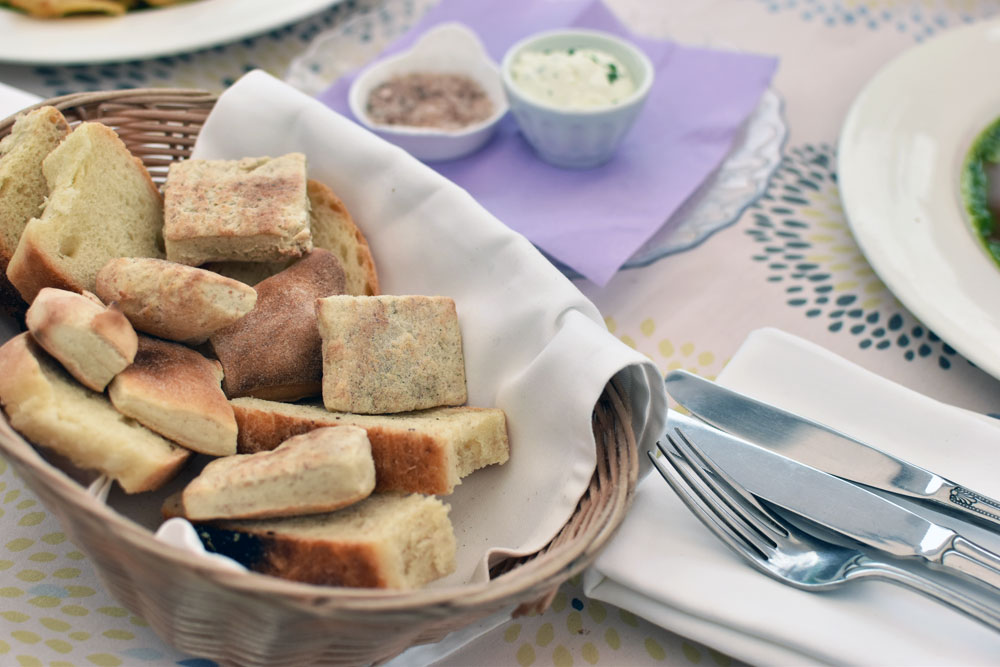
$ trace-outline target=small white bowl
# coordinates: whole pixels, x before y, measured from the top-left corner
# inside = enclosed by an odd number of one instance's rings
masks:
[[[543,160],[557,166],[573,168],[588,168],[601,165],[612,157],[646,101],[654,79],[654,69],[648,57],[631,43],[608,33],[584,29],[561,29],[538,33],[519,41],[508,49],[501,64],[501,74],[512,112],[525,138]],[[610,106],[584,109],[569,109],[542,102],[524,94],[512,78],[512,66],[524,51],[564,50],[590,48],[611,54],[626,67],[635,84],[635,89],[629,96]]]
[[[450,160],[470,154],[484,145],[490,138],[509,107],[503,88],[498,66],[492,61],[476,34],[460,23],[444,23],[428,31],[409,50],[376,62],[359,73],[349,90],[348,101],[352,113],[359,122],[379,136],[401,147],[419,159],[428,162]],[[455,130],[375,123],[366,112],[367,102],[372,90],[394,76],[422,72],[449,74],[463,74],[478,82],[493,103],[493,114],[486,120]]]

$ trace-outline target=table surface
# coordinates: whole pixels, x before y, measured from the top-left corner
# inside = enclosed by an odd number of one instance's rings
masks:
[[[968,363],[905,310],[877,278],[852,237],[838,197],[836,142],[847,108],[870,77],[893,56],[941,32],[1000,12],[997,2],[969,0],[685,0],[668,3],[637,0],[608,0],[608,4],[629,27],[644,35],[776,55],[782,60],[772,88],[781,96],[788,131],[783,158],[764,194],[735,221],[692,249],[668,256],[644,268],[623,270],[604,288],[579,280],[578,287],[600,307],[611,333],[653,359],[663,372],[681,367],[714,378],[750,331],[766,326],[778,327],[815,342],[871,370],[927,395],[983,412],[998,412],[1000,384]],[[58,523],[0,458],[0,665],[209,665],[214,663],[177,653],[104,591],[86,556],[67,540]],[[726,666],[737,663],[722,646],[708,647],[651,624],[633,614],[585,597],[578,577],[564,584],[546,614],[512,619],[440,662],[449,665],[697,664]],[[223,89],[250,69],[261,68],[279,77],[319,33],[369,11],[381,21],[397,20],[373,1],[340,3],[300,22],[257,37],[183,56],[89,66],[0,66],[0,81],[45,97],[86,90],[144,86]]]

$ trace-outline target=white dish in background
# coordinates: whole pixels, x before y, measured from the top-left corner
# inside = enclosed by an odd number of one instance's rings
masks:
[[[499,122],[509,109],[501,80],[498,66],[493,62],[475,33],[459,23],[445,23],[428,31],[408,50],[375,62],[359,73],[350,87],[348,100],[352,114],[363,125],[377,135],[399,146],[419,159],[427,161],[443,161],[468,155],[484,145],[492,136]],[[493,105],[493,112],[487,119],[456,130],[375,123],[366,113],[367,100],[374,89],[394,76],[415,73],[463,74],[471,78],[483,88]]]
[[[23,64],[89,64],[160,57],[211,47],[249,37],[291,23],[336,4],[342,0],[195,0],[183,4],[130,12],[118,17],[93,15],[50,19],[34,19],[6,7],[0,8],[0,62]]]
[[[859,94],[846,117],[839,143],[839,184],[847,218],[857,242],[879,277],[899,300],[928,328],[982,370],[1000,379],[1000,268],[989,258],[969,224],[960,190],[960,173],[967,153],[979,133],[1000,114],[1000,88],[994,85],[1000,55],[1000,21],[995,20],[953,30],[908,51],[882,68]]]

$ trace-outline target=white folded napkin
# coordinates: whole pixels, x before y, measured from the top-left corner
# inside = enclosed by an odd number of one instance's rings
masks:
[[[801,664],[805,662],[894,665],[995,664],[1000,656],[1000,634],[896,584],[872,581],[856,582],[833,592],[815,593],[794,589],[754,571],[713,535],[681,504],[660,476],[652,473],[640,484],[635,503],[614,540],[585,575],[587,595],[615,604],[739,659],[762,664]],[[811,343],[771,328],[753,332],[717,379],[720,384],[832,426],[852,436],[990,496],[1000,499],[1000,421],[935,401],[867,371]],[[1000,549],[1000,536],[967,524],[961,532],[988,547]],[[955,527],[962,524],[935,515],[935,520]]]

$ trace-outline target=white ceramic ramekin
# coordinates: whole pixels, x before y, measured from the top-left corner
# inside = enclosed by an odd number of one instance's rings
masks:
[[[648,57],[634,45],[609,33],[583,29],[561,29],[538,33],[521,40],[508,49],[501,64],[501,75],[511,109],[525,138],[543,160],[560,167],[587,168],[601,165],[612,157],[646,101],[654,79],[654,69]],[[637,86],[631,95],[612,106],[589,109],[567,109],[535,100],[521,93],[511,75],[512,67],[520,54],[526,51],[562,50],[592,48],[611,54],[627,68]]]
[[[429,162],[453,159],[469,154],[484,145],[492,135],[499,121],[509,108],[497,66],[488,55],[475,33],[459,23],[446,23],[429,30],[409,50],[376,62],[359,73],[349,90],[348,99],[350,110],[358,121],[377,135],[401,147],[419,159]],[[367,101],[372,90],[395,75],[403,75],[415,72],[466,74],[480,85],[493,103],[493,114],[485,120],[456,130],[378,124],[366,115]]]

